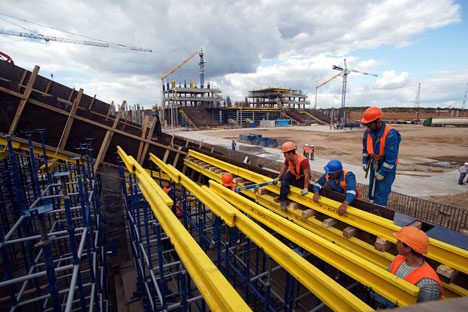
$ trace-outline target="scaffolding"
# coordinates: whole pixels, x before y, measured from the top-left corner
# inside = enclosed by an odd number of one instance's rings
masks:
[[[10,136],[5,136],[6,145],[3,150],[1,162],[0,191],[0,248],[2,260],[1,264],[0,301],[0,310],[5,311],[27,310],[40,311],[111,311],[107,278],[105,240],[100,211],[98,192],[99,184],[93,174],[92,153],[88,142],[77,147],[81,155],[67,161],[50,160],[47,155],[44,140],[44,132],[39,130],[28,134],[28,147],[14,142]],[[42,143],[42,148],[33,147],[33,137]]]

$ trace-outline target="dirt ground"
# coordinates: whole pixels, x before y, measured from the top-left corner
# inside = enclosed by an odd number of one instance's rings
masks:
[[[468,160],[468,129],[455,127],[425,127],[418,125],[400,125],[393,125],[400,133],[402,137],[400,148],[397,174],[402,175],[428,177],[439,175],[446,172],[455,170]],[[255,132],[265,137],[274,138],[281,142],[294,141],[300,148],[305,144],[315,144],[315,156],[331,159],[339,159],[345,163],[360,166],[361,162],[363,128],[350,131],[334,131],[312,130],[308,130],[282,128],[264,129],[237,129],[225,131],[209,131],[204,134],[212,137],[226,139],[237,139],[239,134]],[[454,195],[425,197],[431,200],[464,208],[468,208],[468,185],[467,192]]]

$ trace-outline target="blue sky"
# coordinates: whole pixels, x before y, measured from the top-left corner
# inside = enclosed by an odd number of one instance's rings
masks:
[[[106,102],[127,100],[131,104],[140,104],[148,107],[159,105],[161,85],[159,70],[167,71],[181,62],[195,50],[204,49],[206,64],[205,80],[221,90],[224,97],[230,96],[232,100],[243,100],[249,90],[272,86],[299,89],[308,95],[313,107],[315,94],[315,81],[323,82],[337,73],[331,65],[342,65],[345,57],[349,68],[377,74],[378,78],[354,73],[349,75],[346,106],[414,106],[418,83],[421,82],[421,106],[448,107],[461,107],[468,79],[468,2],[448,0],[354,0],[352,7],[347,0],[328,2],[317,0],[270,0],[208,1],[165,0],[156,2],[146,0],[96,1],[5,0],[3,13],[20,19],[15,19],[0,15],[0,29],[25,32],[25,28],[44,35],[83,40],[91,39],[69,34],[74,33],[111,42],[153,49],[151,53],[40,41],[0,35],[1,50],[11,56],[19,66],[30,69],[37,65],[41,67],[40,74],[47,77],[52,73],[56,81],[71,87],[80,88]],[[338,107],[341,103],[342,78],[338,78],[318,90],[318,107]],[[177,80],[199,81],[198,55],[169,78]]]

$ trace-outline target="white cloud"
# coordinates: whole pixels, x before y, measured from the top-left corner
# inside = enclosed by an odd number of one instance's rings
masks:
[[[0,36],[0,46],[19,66],[32,69],[35,64],[40,65],[42,71],[51,72],[71,87],[82,87],[88,93],[108,102],[127,99],[129,103],[139,103],[150,106],[159,101],[161,84],[158,71],[167,72],[196,50],[204,48],[207,63],[205,81],[210,81],[233,99],[243,99],[248,90],[271,86],[298,88],[315,97],[315,80],[324,81],[336,73],[330,69],[333,64],[340,65],[344,56],[354,68],[367,72],[375,71],[384,61],[375,56],[371,59],[359,59],[352,53],[358,49],[373,49],[382,45],[401,46],[411,44],[425,31],[460,22],[460,6],[449,0],[370,1],[366,0],[346,1],[271,0],[211,1],[206,0],[192,1],[177,0],[167,1],[124,0],[116,1],[107,0],[99,1],[7,0],[2,3],[3,13],[90,37],[127,45],[151,48],[153,53],[134,52],[121,49],[110,49],[50,42],[46,43],[13,37]],[[27,31],[5,21],[10,21],[46,35],[86,40],[92,40],[16,20],[0,15],[0,28]],[[387,88],[400,91],[410,77],[397,72],[379,78],[373,87],[380,92]],[[320,99],[326,105],[335,105],[340,102],[341,77],[320,89]],[[176,80],[199,80],[198,55],[170,77]],[[350,102],[362,92],[372,91],[375,78],[368,78],[358,87],[350,80],[348,97]],[[268,67],[260,66],[263,59],[280,60],[280,64]],[[381,99],[367,99],[364,105]]]

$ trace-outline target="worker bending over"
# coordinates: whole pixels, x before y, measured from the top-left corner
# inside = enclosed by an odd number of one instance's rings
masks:
[[[361,191],[357,188],[356,183],[355,175],[351,172],[343,169],[342,163],[338,160],[332,160],[324,167],[325,173],[314,185],[313,191],[314,193],[313,199],[316,203],[320,198],[319,192],[322,187],[329,188],[335,191],[342,193],[346,195],[345,201],[342,203],[338,209],[338,214],[343,217],[349,204],[356,198],[361,198]]]
[[[379,119],[384,116],[382,112],[378,107],[370,107],[365,112],[362,122],[367,128],[363,136],[363,149],[362,158],[363,168],[366,173],[370,169],[369,192],[369,199],[374,203],[379,205],[386,206],[392,185],[395,179],[398,158],[399,146],[401,139],[399,132]]]
[[[211,243],[209,247],[211,249],[213,248],[220,237],[220,234],[221,218],[218,216],[215,217],[213,232],[212,239]],[[232,190],[234,190],[235,186],[236,185],[232,183],[233,179],[231,173],[224,173],[222,177],[222,185]],[[235,227],[229,227],[229,230],[228,228],[231,243],[239,244],[240,242],[239,232],[237,228]]]
[[[286,211],[288,204],[287,196],[290,190],[290,186],[291,184],[297,187],[304,187],[300,194],[305,196],[308,192],[308,189],[310,177],[310,166],[308,160],[303,156],[296,153],[296,145],[292,142],[287,142],[282,145],[282,150],[285,160],[284,165],[280,171],[279,176],[274,181],[281,181],[280,192],[281,210]]]

